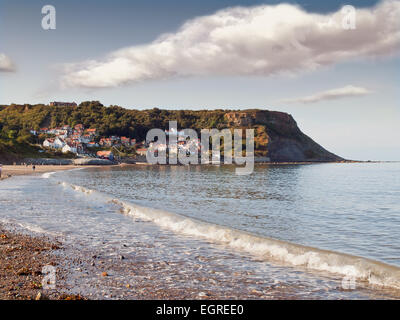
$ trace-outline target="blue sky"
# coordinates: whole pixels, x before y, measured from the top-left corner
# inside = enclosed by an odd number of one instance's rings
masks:
[[[69,76],[74,86],[60,85],[66,63],[83,63],[88,60],[95,60],[102,64],[106,56],[122,48],[144,46],[148,45],[165,33],[176,33],[184,23],[197,17],[214,15],[216,11],[236,6],[246,7],[278,4],[282,1],[185,1],[181,0],[155,1],[76,1],[0,0],[0,52],[10,58],[15,66],[15,72],[0,72],[0,103],[47,103],[51,101],[69,101],[100,100],[104,105],[116,104],[129,108],[143,109],[156,106],[171,109],[206,109],[225,108],[234,109],[257,108],[288,112],[293,115],[302,130],[329,150],[347,158],[369,160],[400,160],[399,99],[400,61],[397,53],[388,55],[380,53],[385,47],[375,56],[353,56],[347,59],[337,59],[314,69],[310,68],[291,74],[272,74],[266,71],[259,74],[243,72],[233,66],[233,73],[219,70],[214,64],[206,74],[199,74],[197,69],[182,62],[182,68],[188,67],[189,71],[172,69],[174,76],[155,77],[152,73],[150,80],[124,83],[116,82],[109,86],[92,87],[92,81],[87,87],[88,78],[75,83],[77,73],[72,72]],[[379,5],[379,1],[285,1],[301,6],[306,13],[328,15],[339,10],[344,4],[350,4],[359,9]],[[43,30],[41,26],[41,7],[50,3],[56,8],[57,30]],[[366,89],[369,94],[341,94],[337,99],[327,99],[332,90],[349,87]],[[311,97],[314,103],[303,103],[301,99]],[[291,18],[286,16],[283,21]]]

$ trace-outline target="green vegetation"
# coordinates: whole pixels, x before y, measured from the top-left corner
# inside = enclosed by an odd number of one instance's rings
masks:
[[[224,115],[227,111],[222,110],[204,111],[179,110],[177,111],[161,110],[157,108],[142,111],[125,109],[118,106],[105,107],[98,101],[91,102],[83,102],[77,107],[52,107],[44,105],[13,105],[0,107],[0,122],[1,130],[7,132],[14,130],[19,132],[32,129],[37,130],[40,128],[47,127],[51,128],[66,125],[74,126],[79,123],[83,124],[86,128],[97,128],[100,135],[108,136],[113,135],[125,136],[138,139],[144,139],[149,128],[156,128],[167,129],[169,120],[177,120],[179,128],[192,128],[198,130],[201,128],[226,128],[226,124],[224,119]]]
[[[69,153],[65,154],[60,151],[43,150],[39,145],[31,144],[29,141],[25,140],[19,136],[15,139],[6,138],[6,139],[2,136],[0,139],[0,162],[10,162],[17,161],[23,158],[61,158],[59,159],[68,158],[72,158],[76,155]]]
[[[186,128],[194,129],[199,133],[202,128],[214,128],[221,129],[229,127],[224,116],[229,110],[196,111],[188,110],[178,110],[172,111],[155,108],[148,110],[130,110],[117,106],[104,107],[99,101],[82,102],[78,107],[65,107],[59,106],[55,107],[44,105],[18,105],[0,106],[0,156],[6,153],[27,156],[44,156],[43,153],[38,154],[39,146],[47,136],[34,137],[29,130],[38,130],[45,127],[52,128],[67,125],[72,127],[78,124],[82,124],[87,128],[97,128],[99,135],[104,136],[116,135],[134,138],[138,141],[144,140],[148,131],[153,128],[168,129],[169,121],[177,120],[179,129]],[[267,135],[263,127],[256,129],[260,136]],[[120,150],[125,154],[132,154],[133,150]],[[257,146],[264,147],[262,141],[258,141]]]

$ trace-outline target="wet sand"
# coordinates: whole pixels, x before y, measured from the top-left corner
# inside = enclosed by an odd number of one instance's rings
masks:
[[[60,171],[68,170],[81,167],[82,166],[68,165],[36,165],[36,167],[34,171],[32,167],[33,166],[13,165],[3,165],[2,168],[1,180],[8,178],[12,176],[26,175],[38,173],[42,173]],[[84,166],[87,167],[89,166]]]

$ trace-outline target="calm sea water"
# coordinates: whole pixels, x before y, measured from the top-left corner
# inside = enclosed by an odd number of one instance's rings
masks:
[[[303,288],[295,293],[300,297],[309,297],[313,294],[318,298],[361,297],[366,293],[350,293],[334,289],[338,283],[329,278],[329,274],[360,276],[373,283],[385,283],[392,287],[400,285],[400,163],[362,163],[356,164],[257,165],[253,174],[248,176],[237,176],[232,166],[142,166],[97,168],[64,172],[42,177],[16,177],[0,183],[0,221],[22,225],[36,231],[61,235],[68,241],[84,246],[108,248],[111,255],[118,244],[131,242],[154,243],[153,249],[142,253],[155,259],[174,259],[185,256],[182,252],[201,254],[211,260],[225,252],[230,254],[229,259],[217,258],[226,270],[227,277],[236,269],[253,270],[259,279],[273,278],[287,283],[296,282],[306,283],[307,289]],[[331,289],[320,293],[321,281]]]
[[[400,163],[395,163],[372,164],[336,164],[257,166],[254,173],[248,176],[236,176],[233,167],[220,166],[198,167],[158,167],[148,166],[137,168],[111,168],[107,170],[96,170],[77,171],[65,174],[65,180],[74,184],[97,190],[123,200],[133,201],[143,206],[162,209],[209,222],[235,228],[257,234],[310,246],[358,255],[400,266]]]

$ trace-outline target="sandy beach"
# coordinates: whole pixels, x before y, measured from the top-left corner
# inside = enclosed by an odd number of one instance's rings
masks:
[[[1,179],[9,178],[9,177],[13,176],[26,175],[38,173],[42,173],[60,171],[68,170],[76,168],[78,168],[81,166],[69,165],[36,165],[35,170],[33,170],[32,166],[14,165],[3,165],[2,168]],[[87,167],[89,166],[84,166]]]

